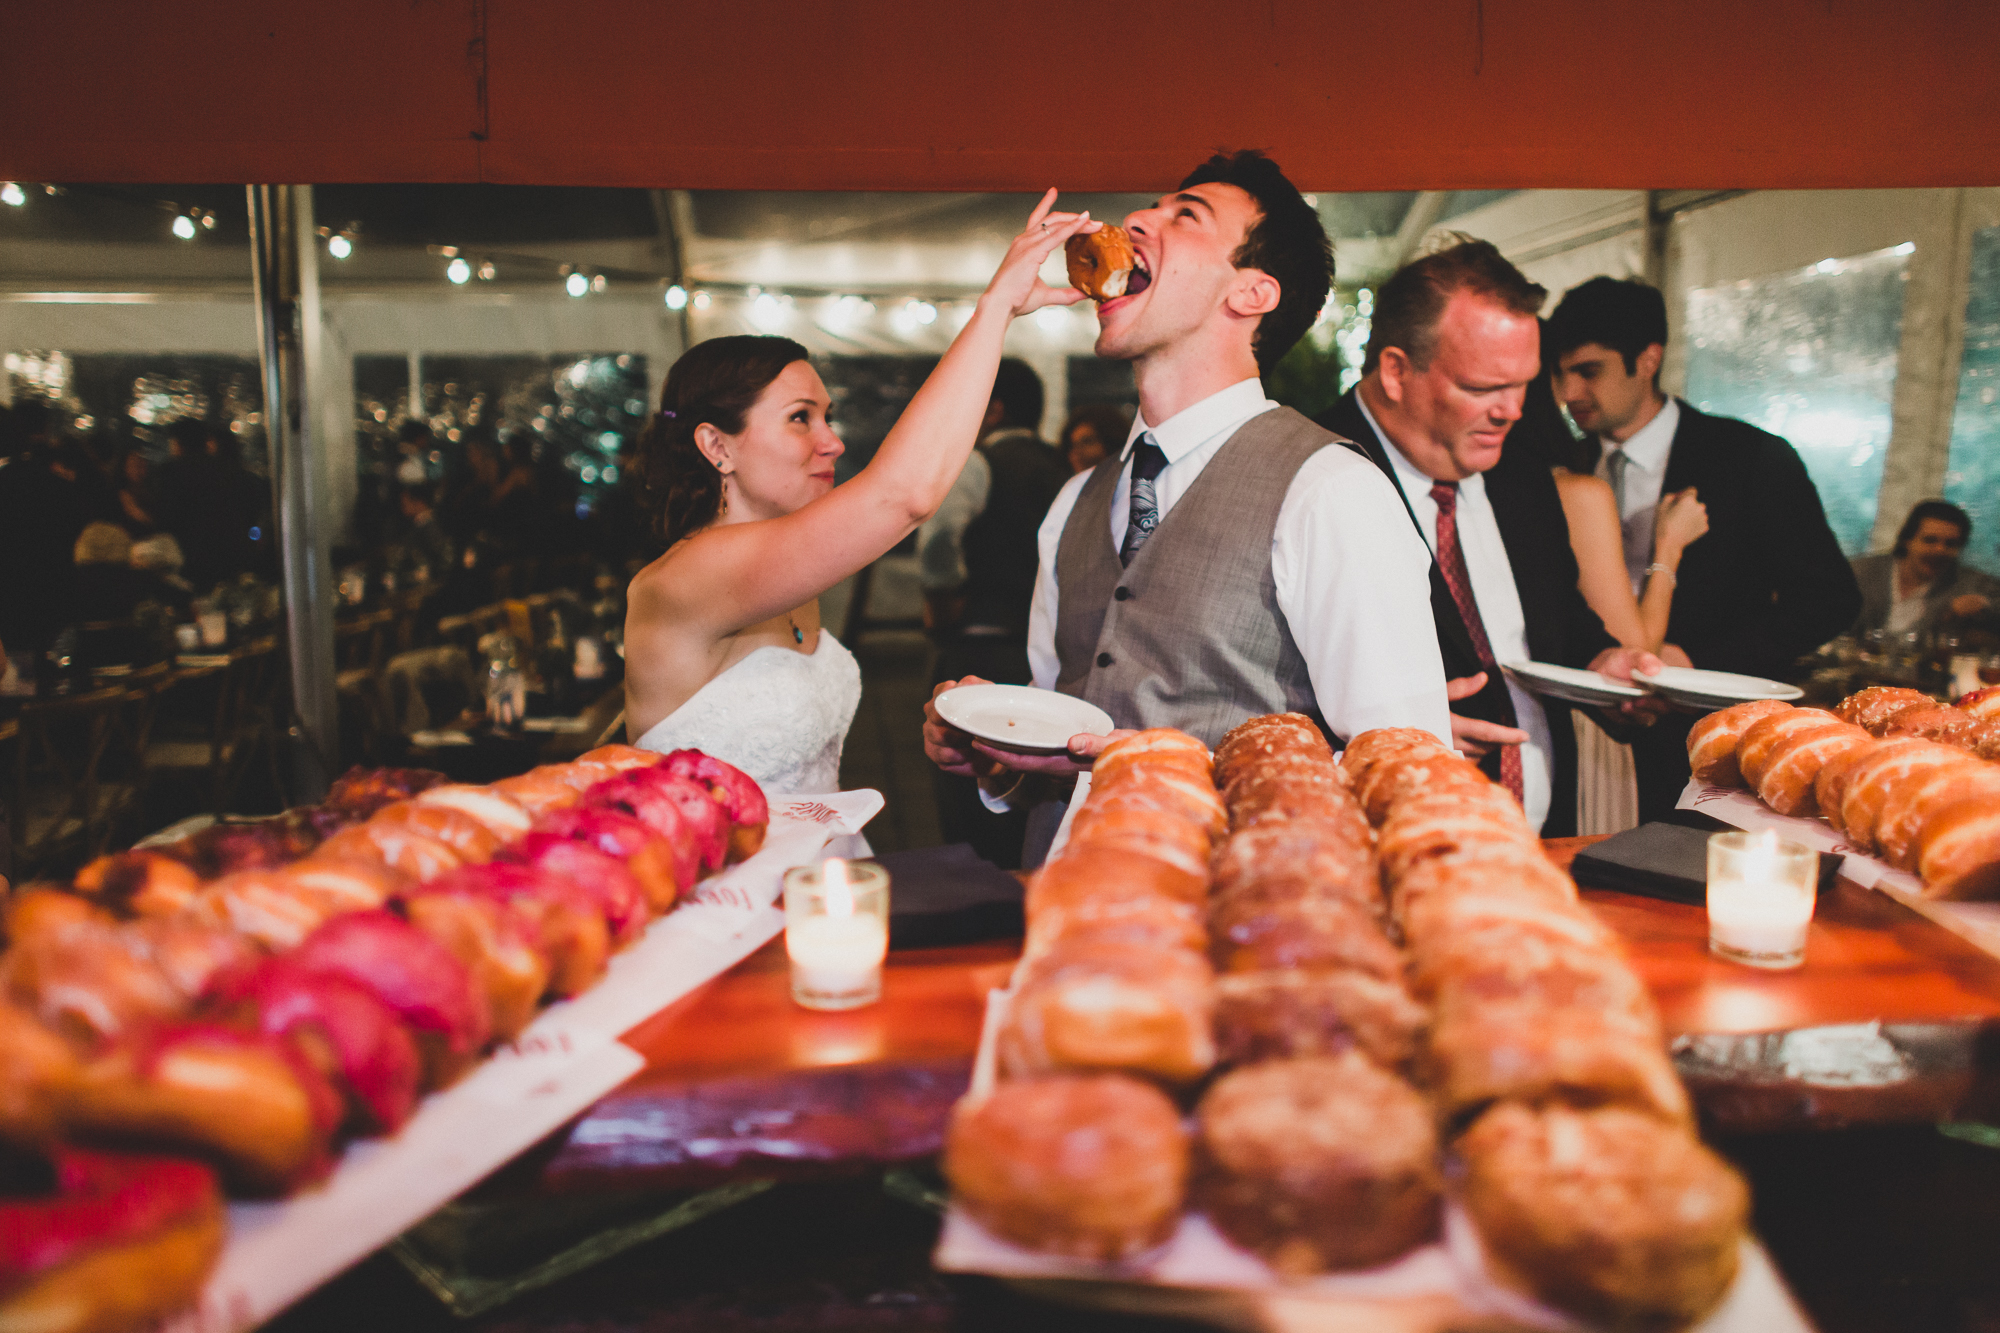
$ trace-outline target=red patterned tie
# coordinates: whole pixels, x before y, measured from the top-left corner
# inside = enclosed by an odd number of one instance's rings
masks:
[[[1456,483],[1437,482],[1432,486],[1431,495],[1437,506],[1436,555],[1438,566],[1472,640],[1480,662],[1490,675],[1498,677],[1494,656],[1474,598],[1469,573],[1458,538],[1455,516],[1458,489]],[[1505,745],[1500,748],[1501,781],[1519,803],[1523,801],[1522,763],[1519,745]]]

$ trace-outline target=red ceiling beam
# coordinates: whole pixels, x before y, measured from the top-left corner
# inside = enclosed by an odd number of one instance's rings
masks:
[[[1907,0],[1893,7],[1850,0],[1330,0],[1224,4],[1177,0],[1104,10],[1060,0],[677,0],[343,0],[338,6],[214,0],[203,6],[73,0],[10,10],[0,80],[0,176],[36,180],[462,181],[695,188],[908,189],[1158,189],[1218,144],[1264,146],[1312,189],[1539,187],[1812,187],[2000,185],[2000,79],[1990,2]]]

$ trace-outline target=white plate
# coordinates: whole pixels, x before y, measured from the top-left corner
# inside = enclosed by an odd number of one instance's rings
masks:
[[[1743,702],[1762,700],[1788,701],[1802,697],[1804,691],[1798,687],[1774,680],[1730,673],[1688,668],[1664,667],[1657,674],[1650,676],[1635,674],[1635,680],[1646,685],[1671,703],[1688,707],[1715,709]]]
[[[1527,661],[1504,664],[1502,668],[1524,688],[1532,693],[1580,704],[1602,706],[1644,697],[1645,690],[1618,682],[1593,671],[1540,662]]]
[[[1114,729],[1113,720],[1104,711],[1080,699],[1054,691],[1016,685],[980,684],[949,689],[934,700],[940,716],[949,724],[1001,749],[1030,754],[1065,753],[1070,737],[1080,733],[1103,735]]]

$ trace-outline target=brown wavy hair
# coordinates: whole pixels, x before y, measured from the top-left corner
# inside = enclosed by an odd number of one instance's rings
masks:
[[[791,339],[772,336],[737,335],[710,339],[693,346],[674,363],[663,386],[659,410],[642,435],[638,445],[639,505],[650,515],[655,532],[670,545],[712,523],[719,513],[722,495],[721,474],[696,445],[695,428],[706,422],[727,436],[743,431],[747,412],[771,383],[792,363],[810,359],[806,347]]]

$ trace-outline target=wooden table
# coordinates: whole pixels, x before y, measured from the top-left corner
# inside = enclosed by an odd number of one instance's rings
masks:
[[[774,941],[717,981],[625,1035],[649,1066],[515,1174],[534,1189],[687,1188],[747,1177],[812,1178],[929,1157],[939,1148],[945,1115],[968,1081],[988,991],[1004,985],[1019,951],[1014,943],[892,953],[881,1004],[845,1014],[814,1014],[791,1003],[782,941]],[[1842,881],[1821,900],[1803,969],[1771,973],[1722,961],[1707,953],[1705,913],[1697,907],[1618,893],[1586,891],[1584,900],[1622,936],[1675,1041],[1676,1063],[1713,1134],[2000,1118],[2000,962],[1881,895]],[[1549,851],[1564,865],[1592,838],[1551,841]]]

